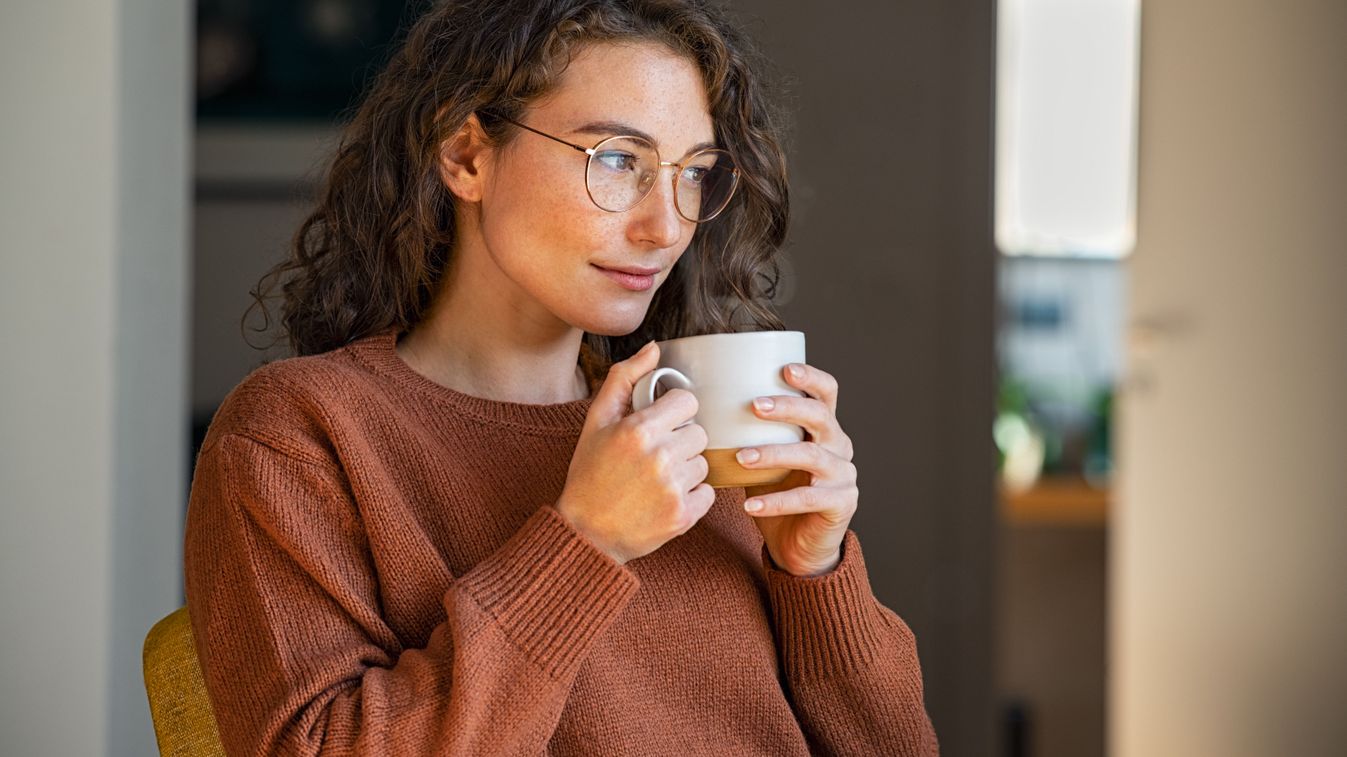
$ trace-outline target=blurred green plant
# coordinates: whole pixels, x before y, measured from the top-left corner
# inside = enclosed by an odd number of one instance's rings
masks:
[[[1032,409],[1030,386],[1015,377],[1003,376],[998,387],[997,412],[992,431],[997,453],[997,472],[1002,481],[1013,488],[1023,488],[1031,485],[1041,472],[1045,447],[1042,426]]]
[[[999,381],[996,417],[993,428],[993,436],[997,450],[997,470],[1003,477],[1024,483],[1041,473],[1082,475],[1095,486],[1106,485],[1112,469],[1111,435],[1114,389],[1111,385],[1082,390],[1067,386],[1052,387],[1034,383],[1007,374]],[[1066,407],[1077,408],[1068,415],[1082,418],[1082,423],[1055,421]],[[1007,456],[1018,459],[1012,471],[1006,472]]]

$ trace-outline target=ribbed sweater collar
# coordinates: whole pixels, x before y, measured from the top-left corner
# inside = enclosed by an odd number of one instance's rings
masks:
[[[582,427],[592,401],[593,392],[598,389],[591,375],[591,397],[570,402],[551,404],[527,404],[476,397],[439,384],[416,372],[396,354],[395,347],[399,332],[396,326],[350,343],[346,348],[360,363],[399,386],[426,399],[487,423],[552,431],[577,431]]]

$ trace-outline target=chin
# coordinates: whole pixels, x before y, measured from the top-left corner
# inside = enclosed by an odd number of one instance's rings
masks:
[[[638,312],[635,308],[630,308],[630,303],[626,303],[629,307],[608,309],[603,312],[588,312],[581,315],[579,319],[570,322],[576,327],[593,334],[613,337],[627,335],[637,330],[645,319],[648,307],[641,307]]]
[[[602,336],[613,337],[624,336],[637,330],[640,326],[643,319],[615,323],[610,319],[603,319],[590,323],[590,325],[576,324],[577,327],[588,333]]]

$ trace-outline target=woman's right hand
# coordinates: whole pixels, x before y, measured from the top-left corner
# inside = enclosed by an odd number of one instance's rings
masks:
[[[693,393],[680,389],[669,390],[647,408],[629,414],[634,383],[658,366],[659,346],[652,342],[627,360],[614,364],[593,400],[570,464],[566,484],[554,507],[576,529],[621,564],[650,553],[691,528],[710,509],[715,497],[714,489],[704,482],[709,469],[704,453],[709,438],[702,426],[693,423],[677,428],[694,417],[699,405]]]

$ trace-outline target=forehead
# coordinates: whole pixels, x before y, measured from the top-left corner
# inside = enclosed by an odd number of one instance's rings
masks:
[[[660,44],[651,42],[604,42],[586,46],[577,53],[547,98],[534,108],[535,114],[554,128],[567,131],[595,121],[610,121],[628,124],[652,135],[662,153],[680,154],[698,143],[714,141],[714,130],[701,73],[692,61]]]

